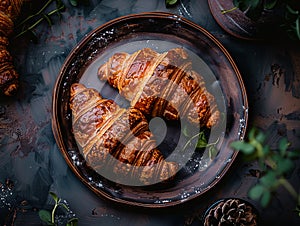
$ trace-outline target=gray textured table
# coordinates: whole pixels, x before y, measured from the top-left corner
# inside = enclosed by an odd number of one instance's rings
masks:
[[[258,168],[255,163],[244,163],[239,156],[220,183],[202,197],[177,207],[153,210],[120,206],[98,197],[81,182],[68,167],[57,146],[52,133],[51,122],[52,93],[54,84],[63,62],[69,53],[84,36],[98,26],[112,19],[127,14],[151,11],[160,11],[171,12],[183,16],[208,30],[225,46],[235,61],[242,75],[248,95],[249,105],[249,127],[255,126],[271,133],[269,144],[273,144],[286,135],[294,148],[300,148],[300,47],[287,44],[245,41],[234,38],[223,31],[214,20],[210,13],[207,2],[203,0],[183,1],[174,8],[166,8],[163,0],[121,0],[91,0],[89,6],[67,7],[60,20],[54,17],[54,24],[50,28],[45,22],[34,30],[38,37],[38,43],[22,37],[12,45],[12,51],[15,57],[16,67],[20,74],[21,85],[18,94],[12,98],[0,97],[0,182],[2,186],[0,193],[0,224],[27,225],[41,225],[37,210],[44,208],[49,208],[53,203],[48,191],[52,191],[67,202],[72,211],[79,220],[79,225],[199,225],[199,218],[208,205],[220,198],[237,197],[253,202],[259,210],[263,225],[300,225],[300,218],[294,213],[295,201],[284,189],[279,189],[270,206],[264,209],[257,203],[248,198],[247,192],[250,187],[257,183],[257,179],[249,172]],[[300,184],[300,161],[297,167],[289,177],[293,185],[299,190]]]

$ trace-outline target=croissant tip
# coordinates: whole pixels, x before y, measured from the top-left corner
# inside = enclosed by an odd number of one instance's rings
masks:
[[[79,92],[81,90],[85,89],[84,85],[83,85],[79,83],[73,83],[71,86],[71,92]]]
[[[18,85],[19,84],[15,83],[10,85],[4,90],[4,95],[9,96],[14,96],[17,92],[18,88]]]

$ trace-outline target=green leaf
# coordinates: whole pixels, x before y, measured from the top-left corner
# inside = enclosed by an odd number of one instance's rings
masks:
[[[288,148],[289,144],[287,138],[282,138],[279,142],[279,148],[280,154],[281,156],[285,156],[287,148]]]
[[[249,10],[251,8],[255,9],[260,3],[260,0],[234,0],[233,4],[242,10],[242,11]]]
[[[295,31],[297,38],[300,39],[300,18],[299,15],[295,22],[296,26]]]
[[[263,144],[264,143],[266,138],[266,134],[265,134],[261,131],[259,131],[256,136],[255,138],[259,143]]]
[[[73,6],[77,6],[78,5],[78,1],[76,0],[69,0],[70,4]]]
[[[231,143],[230,146],[235,149],[240,151],[247,155],[251,154],[255,151],[255,147],[252,145],[243,141],[235,141]]]
[[[263,156],[268,156],[268,155],[270,152],[270,147],[268,145],[264,145],[262,151]]]
[[[294,167],[294,166],[293,162],[289,159],[283,159],[278,162],[277,163],[277,170],[276,170],[279,175],[280,175],[290,172]]]
[[[295,211],[297,212],[299,217],[300,217],[300,205],[299,203],[296,207]]]
[[[53,192],[49,192],[49,193],[52,197],[57,204],[59,201],[59,199],[57,195]]]
[[[255,139],[255,135],[257,131],[255,128],[252,128],[248,134],[248,139],[250,140],[254,140]]]
[[[66,226],[77,226],[78,224],[78,218],[73,218],[68,221]]]
[[[238,7],[239,3],[240,0],[233,0],[233,5],[237,7]]]
[[[297,15],[299,14],[299,11],[298,10],[294,10],[291,6],[287,5],[286,7],[288,12],[292,14]]]
[[[204,133],[203,131],[199,133],[199,137],[197,143],[196,148],[205,148],[207,145],[207,141]]]
[[[268,203],[269,204],[271,200],[271,192],[267,190],[266,189],[262,195],[261,200],[260,202],[263,207],[267,207]]]
[[[264,8],[269,10],[273,9],[276,5],[278,1],[276,0],[265,0],[264,4]]]
[[[268,171],[264,176],[260,178],[260,183],[264,186],[269,189],[271,189],[275,188],[278,184],[276,176],[276,173],[272,171]]]
[[[189,126],[185,125],[182,130],[182,132],[185,137],[189,137],[189,131],[188,133],[189,129],[188,131],[188,127]]]
[[[254,20],[257,20],[260,16],[263,10],[263,1],[259,0],[236,0],[235,2],[234,0],[234,5],[240,9],[241,11],[245,12],[245,15]]]
[[[299,158],[300,156],[300,150],[291,150],[293,151],[288,151],[287,153],[287,157],[291,159]]]
[[[208,151],[209,157],[210,159],[214,159],[216,156],[218,152],[218,151],[213,144],[212,146],[210,146]]]
[[[49,211],[45,210],[40,210],[38,213],[41,220],[47,223],[50,223],[51,221],[51,213]]]
[[[259,200],[262,195],[264,191],[264,187],[261,185],[257,185],[253,187],[249,190],[249,197],[254,200]]]
[[[70,209],[63,203],[59,203],[59,206],[62,206],[64,209],[68,211]]]
[[[168,7],[176,4],[177,2],[177,0],[165,0],[165,4],[167,8]]]

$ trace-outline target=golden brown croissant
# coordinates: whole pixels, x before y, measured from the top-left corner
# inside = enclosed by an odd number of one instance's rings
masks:
[[[0,94],[2,94],[10,96],[15,93],[19,85],[18,77],[19,76],[15,69],[13,65],[13,58],[8,50],[9,40],[8,42],[10,36],[13,32],[14,26],[14,22],[20,13],[22,4],[24,0],[1,0],[0,3]]]
[[[114,101],[102,98],[95,89],[87,88],[83,84],[76,83],[71,86],[70,97],[70,107],[72,111],[72,117],[73,133],[79,148],[85,159],[88,165],[101,175],[103,175],[109,179],[122,183],[141,185],[147,185],[168,180],[174,176],[178,169],[178,164],[174,162],[169,162],[165,160],[161,152],[156,148],[156,144],[152,134],[148,128],[148,122],[142,113],[138,110],[134,108],[124,109],[119,107]]]
[[[162,116],[170,120],[186,118],[191,122],[210,128],[218,122],[220,115],[213,95],[207,91],[203,78],[196,72],[192,69],[192,65],[187,53],[183,48],[175,48],[161,54],[156,52],[149,48],[145,48],[130,54],[123,52],[114,54],[107,62],[99,67],[98,72],[98,77],[102,80],[107,80],[109,84],[118,89],[120,94],[130,101],[131,105],[141,111],[147,116]]]

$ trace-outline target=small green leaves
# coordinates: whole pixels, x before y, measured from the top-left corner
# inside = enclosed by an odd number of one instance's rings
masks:
[[[249,197],[252,199],[257,201],[260,200],[260,202],[263,207],[267,207],[271,200],[271,192],[263,186],[259,184],[253,187],[249,190]]]
[[[53,192],[49,192],[49,193],[55,202],[54,206],[51,212],[47,210],[40,210],[39,212],[39,216],[41,220],[49,225],[56,226],[55,219],[56,210],[61,206],[62,207],[67,211],[69,211],[69,209],[66,205],[65,203],[61,202],[61,199]],[[72,218],[67,221],[66,226],[77,226],[78,224],[78,219],[76,218]]]
[[[40,210],[38,213],[41,220],[46,223],[48,224],[51,223],[51,213],[49,211],[45,210]]]
[[[255,151],[255,147],[252,144],[244,142],[245,141],[234,141],[236,142],[232,142],[230,146],[235,149],[238,150],[242,151],[245,154],[251,154]]]
[[[65,8],[65,6],[62,0],[49,0],[35,13],[31,14],[26,18],[15,26],[16,33],[17,33],[15,37],[14,38],[20,37],[26,33],[34,32],[32,32],[34,28],[35,28],[45,20],[47,22],[49,26],[53,25],[51,18],[51,16],[56,15],[60,16],[61,18],[61,13]],[[51,10],[51,9],[48,8],[55,3],[55,8]]]
[[[208,150],[208,154],[210,159],[214,159],[217,155],[218,154],[218,150],[216,149],[215,145],[210,145]]]
[[[256,185],[249,190],[249,197],[255,200],[259,200],[262,206],[265,207],[268,205],[271,200],[273,193],[281,186],[285,187],[286,189],[295,199],[300,201],[300,195],[295,191],[291,185],[284,177],[294,168],[293,158],[300,158],[300,150],[294,150],[292,151],[288,150],[289,146],[289,142],[285,137],[279,140],[278,144],[277,149],[271,150],[269,146],[266,142],[267,135],[261,131],[254,128],[249,131],[247,138],[243,141],[236,141],[232,142],[230,146],[236,150],[240,151],[244,154],[247,159],[257,160],[261,169],[264,173]]]
[[[259,200],[262,195],[264,191],[264,187],[263,186],[259,184],[260,185],[257,185],[253,187],[249,190],[249,197],[254,200]]]
[[[263,207],[267,207],[268,203],[269,204],[271,200],[271,192],[267,190],[266,189],[262,195],[261,200],[261,204]]]
[[[49,192],[49,193],[52,197],[56,204],[59,202],[59,199],[57,195],[53,192]]]
[[[203,131],[199,133],[199,137],[196,145],[196,148],[204,148],[206,147],[208,143],[207,144],[207,140],[205,136],[205,134]]]
[[[287,149],[289,145],[289,144],[286,138],[284,138],[280,140],[279,143],[279,148],[280,154],[281,156],[285,156]]]
[[[196,139],[196,138],[198,139],[196,145],[192,148],[194,148],[197,150],[204,149],[202,148],[207,148],[209,158],[212,159],[218,154],[218,148],[217,150],[216,145],[219,141],[219,139],[218,138],[215,142],[209,143],[208,142],[206,136],[205,131],[201,131],[195,135],[193,136],[189,135],[189,132],[188,127],[184,127],[182,130],[183,135],[187,137],[190,137],[188,141],[187,141],[182,149],[182,151],[184,151],[186,150],[188,146],[192,145],[193,143],[192,141]]]

